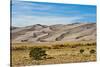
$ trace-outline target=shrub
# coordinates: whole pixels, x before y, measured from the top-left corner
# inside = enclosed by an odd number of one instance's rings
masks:
[[[35,60],[40,60],[46,58],[47,54],[46,55],[46,51],[41,48],[36,47],[36,48],[31,49],[30,53],[29,54],[30,58],[34,59]]]
[[[68,47],[68,45],[62,44],[58,44],[56,45],[52,45],[53,49],[60,49],[66,47]]]
[[[91,51],[90,49],[90,53],[93,54],[96,52],[96,51],[92,49]]]
[[[89,43],[87,43],[87,46],[91,46],[91,44]]]
[[[52,45],[53,49],[57,49],[62,48],[58,45],[53,45],[53,47]]]
[[[80,53],[83,54],[84,50],[82,49],[80,49]]]
[[[92,44],[92,45],[96,45],[96,42],[95,42],[93,43]]]

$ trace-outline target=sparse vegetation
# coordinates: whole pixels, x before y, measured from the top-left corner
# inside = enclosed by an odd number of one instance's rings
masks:
[[[22,65],[20,66],[30,65],[45,64],[51,64],[58,63],[56,64],[60,63],[69,62],[67,63],[72,62],[78,62],[91,61],[95,61],[96,59],[96,55],[94,50],[96,49],[96,43],[92,43],[94,42],[90,43],[90,42],[88,43],[92,45],[87,45],[87,43],[77,42],[79,43],[53,43],[55,44],[50,43],[46,44],[48,43],[44,44],[45,43],[41,44],[25,43],[16,43],[15,45],[15,42],[12,46],[12,63],[14,66],[18,65],[16,66]],[[85,53],[84,51],[85,49]]]

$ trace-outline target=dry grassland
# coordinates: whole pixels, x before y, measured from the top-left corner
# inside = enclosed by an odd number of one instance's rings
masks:
[[[41,43],[37,44],[33,43],[12,43],[12,66],[15,67],[23,66],[34,65],[49,64],[53,64],[68,63],[72,63],[81,62],[96,61],[96,53],[97,52],[93,53],[90,53],[91,50],[95,50],[96,51],[96,44],[95,42],[77,42],[73,43],[75,42],[71,43],[72,42],[68,43],[67,42],[65,43],[60,44],[62,43]],[[30,59],[29,55],[30,49],[34,48],[35,47],[40,47],[46,50],[47,58],[44,60],[40,60],[38,61]],[[81,48],[82,49],[85,51],[82,53],[80,53]]]

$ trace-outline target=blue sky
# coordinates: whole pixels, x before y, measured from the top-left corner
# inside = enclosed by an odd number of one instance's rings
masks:
[[[96,6],[88,5],[83,5],[67,4],[63,4],[51,3],[41,2],[25,1],[13,0],[12,3],[12,25],[15,26],[26,26],[36,24],[50,25],[57,24],[67,24],[77,22],[84,23],[88,22],[89,23],[96,22]]]

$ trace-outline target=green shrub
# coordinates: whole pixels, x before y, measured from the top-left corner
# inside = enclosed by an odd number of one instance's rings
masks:
[[[31,49],[30,53],[29,54],[30,58],[34,59],[35,60],[40,60],[46,58],[47,54],[46,55],[46,51],[41,48],[36,47],[36,48]]]
[[[82,49],[80,49],[80,53],[83,54],[84,50]]]
[[[91,51],[90,49],[90,53],[93,54],[96,52],[96,51],[92,49]]]

